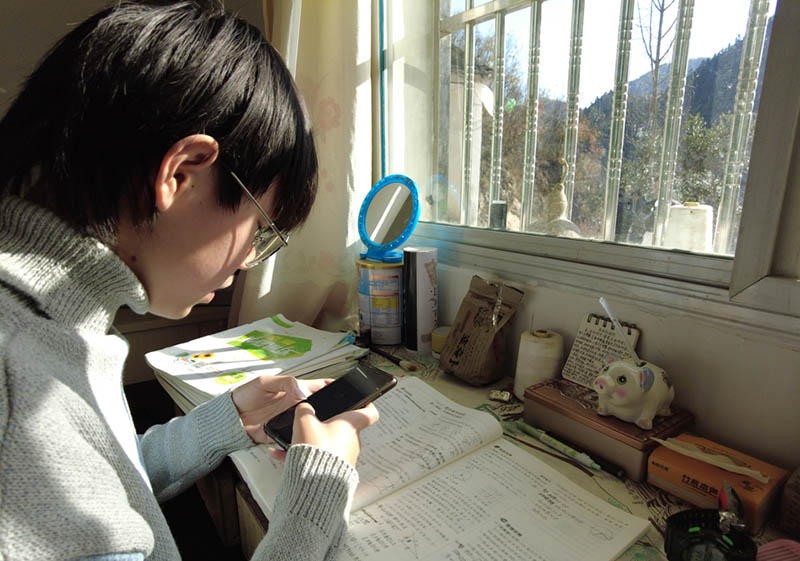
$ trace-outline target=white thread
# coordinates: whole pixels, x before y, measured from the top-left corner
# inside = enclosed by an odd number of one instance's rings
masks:
[[[523,401],[525,389],[530,386],[558,376],[561,366],[563,354],[563,343],[562,336],[557,333],[546,330],[525,331],[521,335],[514,384],[514,394]]]

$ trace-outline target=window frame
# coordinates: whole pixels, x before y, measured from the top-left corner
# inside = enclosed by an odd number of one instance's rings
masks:
[[[750,169],[744,198],[740,230],[729,288],[731,301],[796,316],[800,315],[800,280],[796,277],[800,266],[800,234],[797,229],[800,222],[800,143],[798,139],[800,116],[800,56],[800,6],[797,2],[781,1],[777,6],[770,48],[766,64],[762,94],[752,148]]]
[[[414,237],[415,242],[438,246],[442,264],[488,271],[512,280],[630,298],[635,301],[651,302],[702,316],[738,321],[749,326],[782,332],[794,340],[800,327],[800,281],[791,276],[777,274],[777,260],[789,264],[789,269],[800,272],[800,258],[796,249],[800,244],[800,151],[797,123],[800,112],[800,43],[800,3],[779,1],[776,10],[752,152],[737,248],[734,257],[667,250],[600,241],[559,238],[531,233],[493,230],[433,222],[420,222]],[[496,1],[479,8],[487,11]],[[434,33],[434,53],[438,35]],[[499,4],[519,4],[507,1]]]

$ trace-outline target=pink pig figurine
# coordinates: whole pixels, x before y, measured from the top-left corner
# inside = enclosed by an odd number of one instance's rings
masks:
[[[644,362],[638,366],[632,358],[614,361],[607,365],[594,381],[593,385],[599,396],[597,413],[601,415],[612,415],[624,421],[633,422],[642,429],[648,430],[652,428],[652,421],[655,415],[666,416],[671,414],[670,405],[674,397],[674,389],[669,378],[663,369],[649,362]]]

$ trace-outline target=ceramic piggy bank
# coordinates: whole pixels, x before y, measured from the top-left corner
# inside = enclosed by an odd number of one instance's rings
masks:
[[[670,405],[674,397],[674,389],[669,378],[663,369],[649,362],[644,362],[638,367],[633,359],[611,361],[594,381],[593,385],[599,396],[597,412],[601,415],[612,415],[622,420],[634,423],[643,429],[652,429],[652,421],[655,415],[666,416],[671,414]]]

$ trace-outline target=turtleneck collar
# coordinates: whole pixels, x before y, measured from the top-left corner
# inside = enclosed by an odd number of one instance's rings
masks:
[[[135,312],[142,314],[147,311],[149,304],[145,289],[132,271],[109,247],[94,238],[78,232],[46,209],[16,197],[0,198],[0,279],[32,298],[43,312],[58,321],[75,325],[79,328],[104,333],[109,329],[120,306],[127,305]]]

